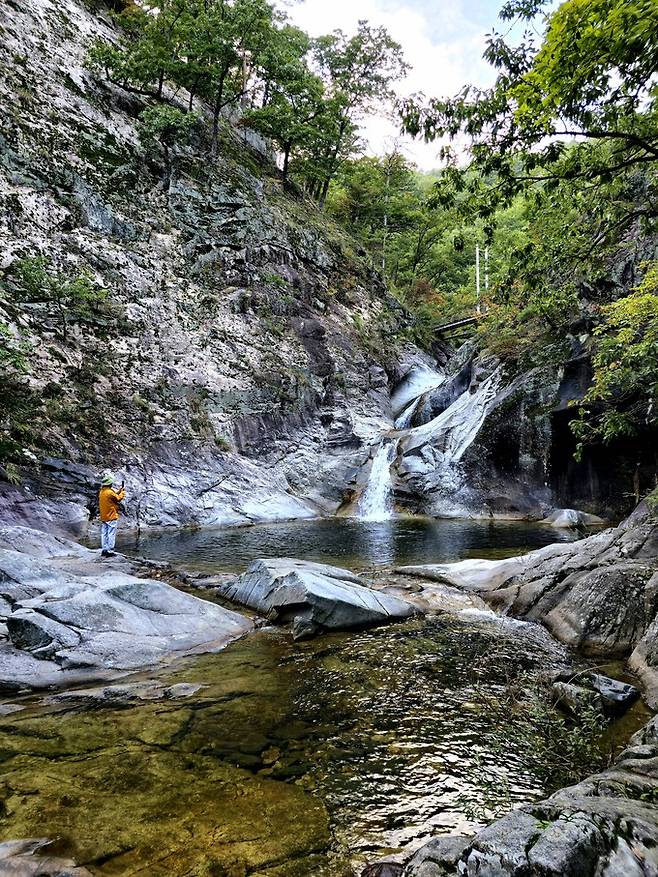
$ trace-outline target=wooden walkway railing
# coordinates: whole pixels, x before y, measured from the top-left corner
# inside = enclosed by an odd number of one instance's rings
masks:
[[[436,335],[440,335],[448,333],[453,330],[455,330],[466,326],[475,324],[478,321],[478,317],[470,317],[464,319],[452,322],[438,327],[434,330]]]

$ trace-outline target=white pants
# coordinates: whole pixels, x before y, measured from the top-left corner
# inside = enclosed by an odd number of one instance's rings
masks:
[[[118,520],[115,520],[107,522],[101,522],[101,547],[103,551],[112,551],[115,545],[116,533],[118,524]]]

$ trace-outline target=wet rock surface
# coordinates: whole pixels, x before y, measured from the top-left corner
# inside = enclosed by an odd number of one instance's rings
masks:
[[[0,688],[7,691],[68,685],[90,678],[99,678],[154,664],[174,653],[217,649],[252,629],[253,623],[242,615],[185,593],[161,581],[134,576],[134,565],[120,557],[111,562],[100,559],[99,554],[68,541],[18,527],[0,528],[0,610],[7,634],[0,639]]]
[[[547,474],[542,464],[551,435],[548,414],[538,413],[542,404],[549,410],[556,391],[556,375],[534,372],[508,377],[497,358],[484,354],[469,358],[468,344],[462,353],[449,366],[453,373],[437,388],[424,394],[414,409],[410,422],[415,428],[401,439],[398,469],[400,498],[408,508],[439,516],[492,514],[510,518],[543,517],[552,505],[551,491],[545,487]]]
[[[6,877],[91,877],[91,873],[85,868],[76,866],[73,861],[49,855],[48,851],[51,841],[42,838],[11,841],[0,843],[0,873]]]
[[[630,665],[638,671],[646,687],[648,700],[654,707],[658,701],[656,598],[658,529],[654,510],[642,505],[618,527],[571,544],[551,546],[521,557],[498,561],[465,561],[455,564],[403,568],[404,575],[417,574],[476,594],[499,611],[542,622],[559,639],[590,653],[630,655]],[[404,877],[474,877],[481,874],[516,877],[647,877],[657,870],[658,818],[656,764],[658,760],[658,719],[654,718],[637,734],[611,767],[538,803],[524,807],[491,824],[464,844],[463,838],[433,840],[406,862]],[[636,689],[595,672],[582,675],[557,674],[552,692],[566,711],[576,713],[584,708],[610,715],[621,714],[638,695]],[[433,845],[450,853],[441,859],[433,855]]]
[[[523,556],[498,561],[468,560],[453,564],[402,567],[399,571],[446,583],[478,595],[498,612],[542,623],[558,639],[591,655],[630,656],[631,666],[639,672],[648,688],[649,702],[658,704],[658,651],[655,646],[658,629],[655,619],[658,606],[658,525],[655,512],[646,505],[642,505],[618,527],[575,542],[551,545]]]
[[[645,728],[636,734],[611,768],[569,788],[563,789],[545,800],[511,813],[482,830],[469,840],[462,838],[439,838],[428,843],[406,864],[404,877],[473,877],[484,874],[502,877],[647,877],[656,873],[658,832],[655,763],[658,758],[657,719],[653,719]]]
[[[417,608],[405,600],[365,586],[362,579],[347,570],[332,566],[287,558],[256,560],[244,574],[235,581],[218,585],[217,592],[230,601],[250,607],[277,623],[291,623],[294,639],[305,639],[323,630],[366,627],[412,616],[418,612]]]
[[[485,351],[479,353],[467,342],[449,361],[441,374],[435,374],[434,387],[421,369],[413,370],[397,387],[391,400],[407,404],[396,421],[396,428],[408,430],[400,436],[396,489],[398,500],[405,508],[442,517],[466,515],[541,519],[557,528],[580,528],[603,524],[602,518],[615,519],[629,512],[628,489],[647,491],[653,487],[651,451],[657,437],[649,426],[645,436],[601,450],[586,448],[579,463],[574,462],[575,440],[568,423],[575,416],[569,401],[583,397],[589,378],[573,384],[568,366],[555,363],[520,373],[511,371]],[[414,386],[420,394],[413,402],[408,401]]]

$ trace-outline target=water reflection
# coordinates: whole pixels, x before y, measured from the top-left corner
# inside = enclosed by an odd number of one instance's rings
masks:
[[[471,556],[488,557],[509,556],[559,541],[578,538],[575,533],[533,523],[465,520],[443,520],[415,517],[401,517],[381,522],[368,522],[350,518],[333,518],[310,521],[297,521],[254,526],[144,535],[140,538],[126,537],[121,541],[122,549],[148,557],[182,563],[198,569],[217,570],[242,569],[258,557],[288,556],[356,568],[375,565],[390,566],[394,564],[448,562]]]
[[[202,683],[203,687],[189,698],[132,705],[69,703],[49,711],[0,718],[0,741],[5,779],[12,790],[11,807],[0,814],[2,837],[58,836],[61,851],[89,864],[96,875],[139,873],[168,877],[196,874],[276,874],[280,877],[339,877],[358,872],[364,861],[432,835],[475,828],[468,808],[481,803],[486,786],[491,807],[536,799],[546,793],[545,771],[535,752],[516,738],[505,744],[504,764],[499,749],[506,732],[487,705],[511,683],[543,666],[542,647],[524,631],[511,632],[489,625],[435,617],[358,633],[336,633],[297,645],[279,631],[265,630],[234,644],[221,653],[197,658],[157,674],[162,683]],[[205,855],[214,860],[204,872],[200,864]],[[267,866],[279,858],[275,873]]]

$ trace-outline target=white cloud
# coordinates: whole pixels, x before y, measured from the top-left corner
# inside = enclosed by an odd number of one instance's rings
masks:
[[[481,0],[477,10],[478,17],[466,15],[465,0],[406,0],[402,2],[387,0],[303,0],[286,8],[293,23],[315,36],[340,28],[347,33],[353,32],[362,18],[374,25],[383,25],[403,48],[407,62],[413,67],[410,73],[396,88],[400,96],[420,91],[429,96],[443,96],[455,94],[465,84],[470,83],[483,87],[492,83],[495,74],[481,57],[485,47],[485,35],[496,23],[498,3],[489,2],[491,10],[482,10]],[[382,117],[367,119],[363,133],[369,152],[382,154],[399,135],[399,124]],[[429,169],[437,166],[438,144],[427,144],[404,137],[400,143],[407,156],[422,168]]]

